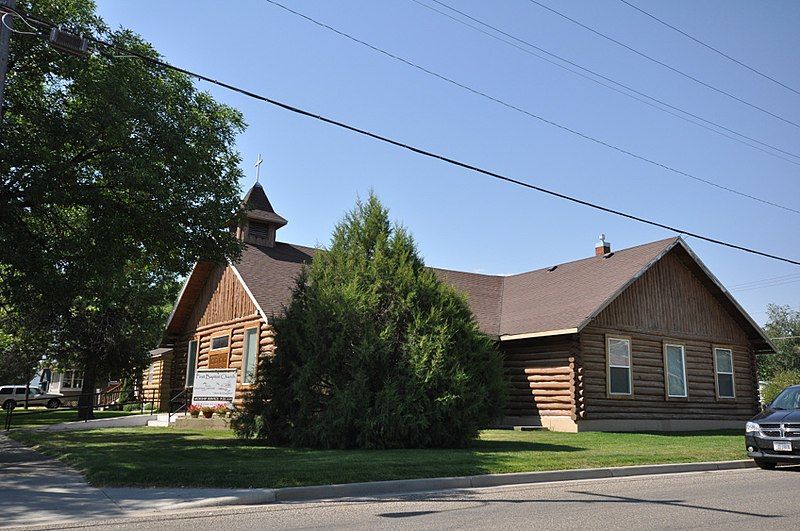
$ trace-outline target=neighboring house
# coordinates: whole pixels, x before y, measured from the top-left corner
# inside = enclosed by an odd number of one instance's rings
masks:
[[[49,393],[63,394],[66,397],[77,397],[81,393],[83,385],[83,371],[68,369],[67,370],[52,368],[49,375],[50,377],[49,384],[41,386]],[[43,379],[43,383],[48,380]]]
[[[759,409],[755,363],[757,353],[775,352],[768,338],[680,238],[671,238],[614,252],[602,238],[592,257],[517,275],[498,276],[434,269],[441,279],[465,293],[481,330],[496,339],[503,354],[510,383],[510,400],[502,424],[542,424],[556,430],[686,430],[737,427]],[[167,398],[191,386],[196,369],[229,368],[238,370],[237,400],[239,404],[255,380],[258,358],[274,353],[273,316],[280,315],[289,300],[296,276],[317,250],[276,241],[275,232],[287,222],[274,211],[261,186],[257,183],[243,199],[250,210],[236,234],[247,244],[237,264],[198,263],[187,280],[167,324],[161,348],[154,352],[154,363],[144,377]]]

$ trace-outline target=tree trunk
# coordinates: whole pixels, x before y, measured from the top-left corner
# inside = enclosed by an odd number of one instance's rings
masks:
[[[78,420],[87,420],[94,419],[93,409],[95,404],[95,384],[97,372],[97,357],[90,354],[89,358],[86,363],[84,369],[84,374],[82,390],[78,402]]]
[[[28,410],[29,406],[29,399],[30,379],[32,378],[29,378],[26,383],[25,391],[25,395],[24,410]]]

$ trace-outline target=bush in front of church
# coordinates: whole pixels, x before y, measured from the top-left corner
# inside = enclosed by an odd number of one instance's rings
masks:
[[[275,320],[277,355],[260,363],[256,388],[233,423],[239,437],[254,437],[270,443],[319,448],[390,448],[463,447],[500,412],[506,395],[501,356],[490,339],[480,332],[464,297],[438,280],[432,271],[425,268],[410,235],[401,227],[392,224],[378,199],[372,193],[366,202],[360,202],[337,226],[329,249],[316,255],[311,265],[298,281],[284,317]]]

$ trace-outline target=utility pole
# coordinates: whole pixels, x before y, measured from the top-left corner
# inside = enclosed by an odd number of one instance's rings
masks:
[[[6,17],[3,24],[0,24],[0,122],[2,122],[4,97],[5,82],[9,58],[9,41],[11,33],[10,29],[5,25],[12,26],[11,17]],[[0,0],[0,7],[10,7],[12,10],[16,8],[15,0]],[[1,18],[6,11],[0,11]]]

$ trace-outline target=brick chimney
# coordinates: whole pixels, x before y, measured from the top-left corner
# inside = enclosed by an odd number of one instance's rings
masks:
[[[611,252],[611,247],[610,242],[607,242],[605,238],[605,234],[601,234],[597,243],[595,247],[595,256],[599,256],[604,255]]]

